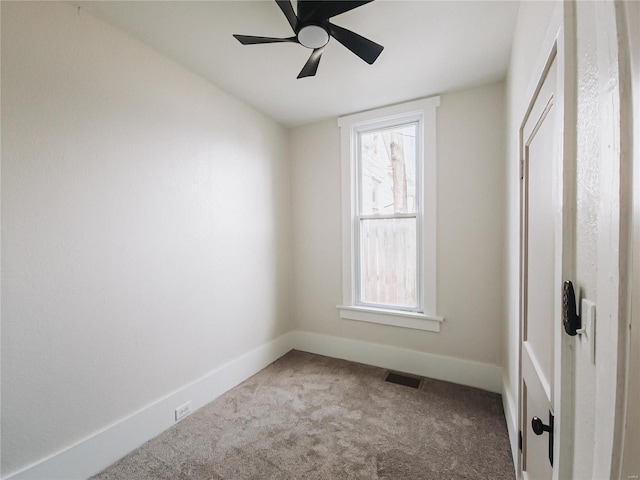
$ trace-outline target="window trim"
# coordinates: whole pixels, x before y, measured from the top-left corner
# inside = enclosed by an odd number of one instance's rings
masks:
[[[436,233],[436,109],[440,104],[440,97],[433,97],[386,107],[337,118],[341,134],[342,205],[343,283],[343,304],[338,306],[340,318],[438,332],[444,319],[436,315]],[[422,280],[419,293],[421,307],[418,311],[357,305],[356,282],[357,253],[356,249],[355,224],[358,191],[357,142],[358,132],[417,120],[422,127],[417,129],[420,137],[419,149],[423,157],[418,169],[422,177],[422,193],[419,197],[420,206],[418,210],[422,212],[422,218],[418,218],[418,226],[421,231],[421,243],[418,254],[420,273]]]

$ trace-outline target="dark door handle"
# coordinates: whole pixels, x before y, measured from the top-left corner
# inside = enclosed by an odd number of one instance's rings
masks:
[[[545,431],[550,432],[551,430],[551,426],[547,425],[545,425],[539,417],[535,416],[534,416],[531,423],[532,424],[532,428],[535,434],[538,435],[542,435]]]
[[[549,413],[549,425],[545,425],[539,417],[535,416],[532,418],[531,425],[533,430],[536,435],[541,435],[545,432],[549,432],[549,443],[548,452],[549,460],[552,467],[553,465],[553,460],[554,424],[554,417],[550,410]]]

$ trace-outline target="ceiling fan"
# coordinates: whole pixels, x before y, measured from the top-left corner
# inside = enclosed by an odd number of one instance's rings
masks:
[[[380,54],[384,47],[351,31],[330,22],[328,19],[361,6],[374,0],[339,1],[319,0],[297,0],[297,16],[290,0],[275,0],[286,17],[296,35],[286,38],[280,38],[240,35],[236,34],[232,35],[244,45],[287,42],[298,43],[305,47],[313,50],[308,60],[298,75],[297,79],[315,75],[325,46],[332,37],[369,64],[373,64]]]

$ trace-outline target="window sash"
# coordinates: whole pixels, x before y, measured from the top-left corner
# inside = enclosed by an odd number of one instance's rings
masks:
[[[423,237],[422,233],[423,223],[422,219],[423,211],[423,139],[421,133],[424,129],[422,116],[408,115],[403,117],[381,122],[365,125],[354,129],[353,133],[354,147],[353,158],[355,178],[354,189],[353,235],[354,269],[354,305],[412,312],[424,312],[424,286],[422,262],[423,258]],[[415,218],[415,264],[413,268],[415,272],[415,305],[402,305],[394,303],[385,303],[371,302],[364,299],[363,259],[364,253],[363,243],[362,224],[364,220],[406,219]],[[362,214],[363,208],[362,187],[363,175],[363,157],[361,135],[392,130],[408,126],[414,126],[415,135],[414,164],[415,197],[413,211],[405,213],[368,214]]]
[[[416,312],[422,311],[421,306],[421,290],[419,228],[419,220],[416,214],[406,215],[386,215],[382,218],[377,216],[361,216],[356,219],[357,225],[355,232],[359,248],[356,257],[356,305]],[[405,273],[409,270],[409,278],[411,285],[406,284],[407,278],[401,275],[397,282],[405,282],[404,288],[399,291],[391,285],[385,285],[381,290],[385,293],[381,296],[393,297],[401,299],[412,298],[412,302],[403,301],[399,300],[395,302],[373,301],[367,300],[366,292],[372,288],[371,284],[365,277],[365,273],[371,269],[373,273],[378,271],[375,267],[370,269],[365,267],[371,264],[371,258],[365,258],[367,251],[365,244],[365,235],[362,233],[368,229],[363,226],[365,222],[387,221],[390,220],[413,220],[410,225],[400,226],[399,230],[414,230],[409,236],[413,243],[409,249],[400,254],[394,253],[391,259],[385,253],[383,244],[382,253],[376,256],[377,261],[387,265],[385,272],[393,277],[400,272],[394,269],[402,265],[402,259],[406,256],[413,257],[408,263]],[[374,240],[374,248],[381,245]],[[400,242],[403,236],[399,234]]]

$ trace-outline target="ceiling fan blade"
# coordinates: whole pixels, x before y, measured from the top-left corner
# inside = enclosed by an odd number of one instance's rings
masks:
[[[299,74],[297,78],[299,79],[305,77],[314,76],[316,73],[324,48],[325,47],[314,49],[308,60]]]
[[[330,34],[339,42],[370,65],[374,63],[384,48],[384,47],[374,42],[351,31],[331,23],[329,23]]]
[[[276,2],[286,17],[294,32],[297,32],[298,19],[295,13],[292,5],[290,0],[276,0]]]
[[[352,10],[365,4],[369,3],[374,0],[343,0],[339,1],[313,0],[298,0],[298,9],[299,15],[302,19],[301,8],[306,21],[312,20],[326,20],[330,18]]]
[[[241,43],[244,45],[273,43],[290,42],[297,43],[297,37],[281,38],[264,37],[256,36],[251,36],[234,34],[233,36]]]
[[[303,24],[307,23],[313,17],[313,13],[319,8],[318,4],[322,3],[322,0],[297,0],[297,13],[298,21]]]

